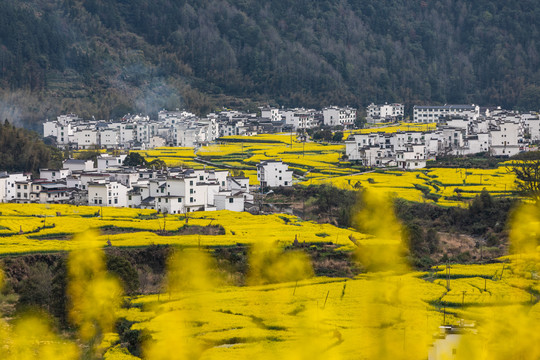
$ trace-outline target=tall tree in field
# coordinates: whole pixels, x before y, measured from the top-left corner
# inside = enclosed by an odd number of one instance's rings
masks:
[[[511,171],[515,174],[516,178],[515,182],[517,190],[523,195],[531,198],[537,201],[540,199],[540,160],[532,160],[530,161],[525,161],[519,164],[515,164],[511,167]]]

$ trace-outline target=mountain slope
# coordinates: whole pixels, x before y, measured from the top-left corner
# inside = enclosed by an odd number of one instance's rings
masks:
[[[539,2],[530,0],[508,3],[501,0],[458,1],[323,0],[319,1],[189,0],[64,0],[54,4],[41,0],[21,0],[0,4],[0,83],[3,89],[3,113],[28,117],[36,108],[46,116],[53,116],[58,112],[73,111],[105,117],[118,116],[127,111],[153,112],[162,107],[186,107],[199,112],[209,111],[215,105],[249,105],[244,99],[290,105],[323,106],[331,103],[364,106],[370,102],[401,101],[408,103],[473,103],[537,109],[540,101]]]

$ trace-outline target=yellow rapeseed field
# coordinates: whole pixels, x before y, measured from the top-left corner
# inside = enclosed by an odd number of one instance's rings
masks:
[[[170,244],[186,246],[210,246],[233,245],[238,243],[249,244],[261,239],[268,242],[290,245],[296,237],[300,242],[314,243],[331,241],[345,249],[353,246],[348,236],[361,240],[369,237],[352,229],[343,229],[327,224],[320,224],[302,221],[293,216],[276,214],[272,215],[257,216],[244,212],[240,213],[227,211],[189,213],[187,223],[184,215],[171,215],[146,218],[152,214],[157,214],[152,210],[121,208],[31,204],[0,204],[0,254],[71,250],[75,248],[72,238],[74,234],[90,229],[100,229],[106,227],[124,229],[120,232],[100,234],[98,239],[104,246],[108,241],[114,246],[145,246],[153,244]],[[225,235],[174,235],[182,226],[200,226],[221,225],[225,230]],[[164,227],[167,232],[174,232],[165,237],[160,234]]]
[[[515,177],[507,168],[510,162],[501,164],[497,169],[432,168],[408,172],[381,169],[376,171],[360,174],[359,168],[350,162],[341,159],[345,149],[344,144],[333,144],[300,141],[296,135],[291,133],[281,134],[265,134],[250,136],[233,136],[220,138],[218,144],[201,147],[197,149],[189,148],[159,148],[151,150],[139,151],[147,160],[162,159],[167,165],[200,168],[221,168],[242,170],[250,179],[250,184],[257,185],[256,166],[261,161],[279,159],[286,163],[295,174],[294,182],[305,185],[316,184],[329,184],[345,189],[353,190],[361,187],[382,193],[387,193],[407,200],[419,202],[435,202],[444,206],[464,206],[484,189],[494,196],[514,196]],[[434,129],[435,124],[399,123],[345,132],[345,136],[355,133],[411,131],[425,131]]]
[[[540,306],[538,302],[540,255],[537,239],[540,229],[540,206],[528,204],[518,208],[513,222],[509,224],[510,254],[499,263],[479,265],[443,265],[426,272],[411,271],[401,255],[401,226],[393,215],[390,204],[375,193],[368,191],[363,200],[365,205],[354,219],[370,236],[352,230],[305,222],[291,215],[252,216],[248,214],[223,211],[190,214],[188,225],[223,225],[226,235],[205,236],[159,236],[156,231],[164,228],[173,231],[187,225],[184,216],[151,217],[152,211],[106,208],[96,217],[96,207],[20,205],[0,205],[3,244],[0,245],[3,254],[11,253],[10,247],[26,249],[20,252],[72,250],[67,258],[70,320],[77,330],[77,341],[62,339],[46,321],[36,315],[5,321],[0,318],[0,357],[8,359],[77,359],[81,357],[103,357],[107,359],[135,359],[112,331],[116,320],[123,318],[129,321],[130,330],[143,332],[142,353],[148,359],[274,359],[425,359],[440,325],[475,324],[474,333],[465,334],[456,342],[458,359],[537,359],[540,355],[540,335],[537,330],[540,317]],[[183,245],[172,252],[163,285],[164,293],[127,298],[121,308],[120,286],[106,271],[102,248],[108,239],[113,246],[135,246],[155,243],[160,239],[165,243]],[[333,242],[354,250],[354,258],[368,271],[353,278],[314,277],[309,258],[301,251],[282,251],[296,236],[300,242],[317,242],[318,233],[326,233]],[[249,243],[247,286],[233,286],[218,272],[215,261],[206,249],[206,245],[226,244]],[[51,229],[69,234],[104,226],[123,228],[127,233],[98,236],[88,232],[75,238],[56,239]],[[45,228],[31,233],[18,233],[27,219],[30,228],[36,219],[46,219]],[[30,239],[33,235],[47,235],[52,238]],[[351,234],[355,238],[356,246],[348,239]]]

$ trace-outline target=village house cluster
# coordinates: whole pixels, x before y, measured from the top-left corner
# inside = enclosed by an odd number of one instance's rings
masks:
[[[354,129],[357,124],[357,112],[355,108],[332,106],[318,110],[301,108],[291,109],[260,107],[260,115],[230,110],[226,110],[200,117],[185,111],[160,111],[156,120],[140,115],[127,115],[118,121],[84,120],[74,115],[63,115],[52,121],[47,121],[43,124],[44,136],[53,138],[58,147],[66,149],[91,149],[98,148],[131,150],[136,149],[146,149],[164,146],[197,147],[211,143],[220,137],[250,135],[288,131],[299,131],[324,126],[340,129]],[[495,108],[484,108],[474,105],[415,106],[412,110],[412,122],[421,124],[436,123],[436,128],[426,132],[409,131],[406,124],[396,133],[386,133],[382,130],[374,129],[371,133],[350,135],[345,144],[345,157],[351,161],[357,161],[365,166],[416,169],[425,167],[427,161],[438,156],[484,153],[495,156],[512,156],[528,148],[531,143],[540,141],[540,121],[538,113],[522,113]],[[366,109],[366,122],[371,123],[391,123],[404,120],[404,105],[397,103],[376,105],[372,103]],[[279,177],[281,186],[289,186],[293,183],[283,168],[269,176],[258,167],[258,174],[262,184],[270,186]],[[48,184],[44,190],[54,191]],[[274,165],[269,161],[266,168]],[[98,163],[109,159],[98,159]]]
[[[40,169],[39,178],[32,178],[32,174],[16,173],[0,173],[0,202],[68,204],[96,206],[153,209],[163,213],[176,214],[198,211],[228,210],[233,211],[257,211],[253,195],[250,191],[249,178],[241,176],[231,176],[228,170],[219,170],[168,168],[159,170],[142,167],[130,167],[122,165],[127,155],[116,156],[103,154],[96,159],[97,167],[93,160],[68,159],[64,161],[62,169]],[[257,175],[261,188],[283,187],[292,186],[292,171],[280,160],[261,162],[257,167]]]
[[[148,149],[165,146],[192,147],[201,146],[212,142],[221,136],[252,135],[263,133],[275,133],[285,131],[294,131],[316,127],[322,124],[330,126],[341,126],[345,128],[353,128],[356,118],[356,109],[350,108],[329,107],[318,111],[311,109],[281,109],[269,108],[261,108],[261,115],[228,110],[209,114],[202,118],[185,111],[159,111],[157,119],[151,119],[147,116],[139,115],[127,115],[119,120],[108,120],[82,119],[73,114],[59,116],[56,120],[45,121],[43,125],[43,136],[53,139],[57,147],[64,149],[93,149],[97,148],[114,149]]]
[[[142,208],[173,214],[202,210],[206,211],[219,210],[244,211],[253,205],[254,198],[250,191],[249,178],[231,176],[227,170],[217,170],[170,168],[162,170],[126,167],[122,165],[126,155],[113,156],[109,155],[101,155],[97,160],[97,168],[92,160],[83,160],[69,159],[64,161],[62,170],[41,169],[38,179],[32,179],[31,174],[0,174],[0,202],[31,203],[65,203],[81,205]]]
[[[437,123],[437,128],[431,131],[419,132],[408,131],[406,124],[401,132],[393,133],[376,132],[352,135],[346,140],[346,157],[352,161],[360,161],[364,166],[385,167],[396,167],[404,169],[416,169],[425,167],[427,160],[446,155],[464,155],[484,153],[494,156],[509,157],[529,148],[530,143],[540,141],[540,116],[536,113],[523,113],[503,110],[499,108],[481,108],[475,105],[445,105],[443,106],[414,106],[413,111],[413,121],[417,123]]]

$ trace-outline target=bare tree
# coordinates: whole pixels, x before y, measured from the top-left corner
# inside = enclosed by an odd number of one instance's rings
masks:
[[[512,164],[509,170],[515,174],[516,178],[515,182],[516,188],[522,195],[527,196],[537,201],[540,199],[540,160],[533,160],[531,161],[526,161]]]

